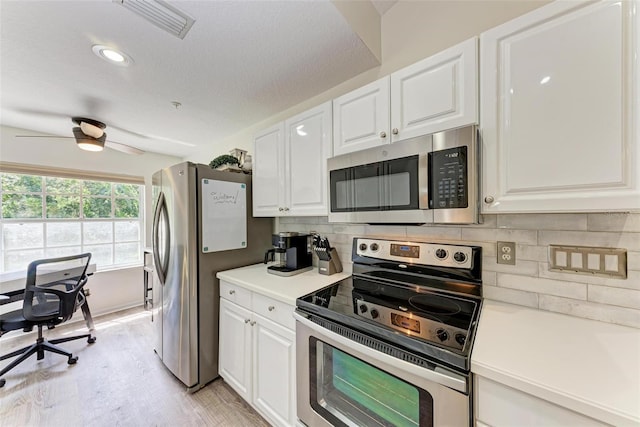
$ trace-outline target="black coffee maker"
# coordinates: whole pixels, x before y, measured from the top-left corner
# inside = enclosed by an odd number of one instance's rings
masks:
[[[293,232],[284,232],[272,235],[272,244],[275,247],[266,251],[265,256],[264,263],[271,261],[276,263],[268,267],[267,272],[281,276],[289,276],[301,273],[312,269],[311,235],[303,235]]]

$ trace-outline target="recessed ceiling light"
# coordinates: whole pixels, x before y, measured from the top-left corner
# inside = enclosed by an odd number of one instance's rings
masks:
[[[133,63],[133,59],[125,53],[110,47],[102,45],[92,45],[92,51],[99,57],[109,62],[109,63],[121,66],[128,66]]]

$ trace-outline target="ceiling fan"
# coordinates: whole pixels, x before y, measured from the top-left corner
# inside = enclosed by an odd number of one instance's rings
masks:
[[[81,149],[94,152],[101,151],[106,147],[129,154],[139,155],[144,153],[144,151],[134,147],[124,144],[107,140],[107,134],[105,133],[106,125],[98,120],[82,117],[71,117],[72,122],[79,126],[73,127],[72,131],[77,145]],[[16,135],[16,137],[27,137],[31,138],[35,137],[58,138],[72,138],[53,135]]]

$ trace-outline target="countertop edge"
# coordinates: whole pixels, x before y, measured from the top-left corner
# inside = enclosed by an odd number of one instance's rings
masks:
[[[476,375],[486,378],[554,404],[605,423],[617,426],[635,426],[640,425],[640,418],[637,418],[630,414],[622,413],[614,408],[603,406],[597,402],[586,400],[568,393],[538,383],[532,380],[487,364],[472,361],[471,366],[471,372]]]
[[[226,274],[223,272],[218,272],[217,277],[221,280],[236,285],[251,291],[256,292],[274,299],[289,305],[295,306],[296,302],[296,298],[292,299],[279,293],[271,291],[267,288],[261,287],[254,284],[245,280],[242,280]]]

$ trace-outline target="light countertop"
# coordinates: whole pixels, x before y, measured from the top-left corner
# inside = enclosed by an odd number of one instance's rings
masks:
[[[218,272],[216,276],[221,280],[225,281],[294,306],[297,298],[342,280],[349,277],[352,274],[343,272],[330,275],[322,275],[318,273],[317,266],[312,270],[292,276],[287,277],[283,277],[268,273],[266,264],[255,264],[255,265]]]
[[[472,355],[471,369],[474,373],[574,411],[613,425],[640,425],[640,330],[633,328],[584,319],[486,300],[483,306]]]

